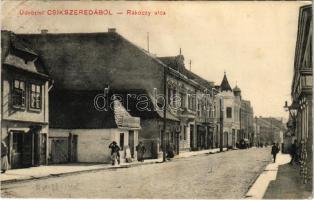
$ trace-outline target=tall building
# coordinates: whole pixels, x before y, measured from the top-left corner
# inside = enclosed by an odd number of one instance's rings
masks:
[[[248,139],[252,145],[256,143],[255,139],[257,138],[254,136],[255,130],[253,124],[253,117],[254,115],[252,106],[250,101],[241,99],[240,126],[240,131],[241,139],[244,138]]]
[[[234,147],[236,146],[236,142],[239,141],[240,129],[240,116],[241,98],[241,94],[237,88],[236,87],[234,92],[229,83],[227,78],[226,73],[225,73],[222,81],[219,88],[220,92],[217,96],[222,99],[223,115],[223,146]]]
[[[313,80],[312,75],[313,71],[312,60],[312,35],[313,31],[312,24],[312,5],[308,5],[300,8],[299,15],[298,29],[296,46],[295,51],[294,70],[292,86],[291,88],[292,104],[289,108],[291,113],[293,113],[292,110],[297,112],[291,115],[294,121],[295,127],[295,133],[297,141],[298,142],[303,153],[301,160],[306,163],[302,172],[303,177],[305,182],[312,183],[312,174],[313,164],[312,155],[313,137],[312,114],[312,100]]]

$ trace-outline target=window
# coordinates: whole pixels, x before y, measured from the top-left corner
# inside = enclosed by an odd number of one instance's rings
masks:
[[[201,100],[199,99],[197,99],[197,114],[200,118],[201,116]]]
[[[120,133],[120,150],[123,150],[124,146],[124,133]]]
[[[226,110],[227,118],[232,118],[232,108],[231,107],[227,107]]]
[[[18,80],[14,80],[12,96],[12,101],[13,107],[21,108],[25,108],[25,82],[23,81]]]
[[[31,84],[30,87],[30,108],[35,109],[40,109],[41,107],[41,86],[36,84]]]
[[[195,96],[193,95],[188,95],[188,108],[191,110],[195,111],[196,107],[196,103]]]
[[[181,105],[181,108],[185,108],[185,97],[184,93],[180,93],[180,97],[181,103],[180,101]]]
[[[171,105],[171,98],[172,100],[171,93],[171,88],[168,88],[168,104]]]
[[[176,97],[177,93],[176,89],[173,90],[172,99],[172,105],[175,106],[176,106],[177,102],[175,101],[177,100]]]

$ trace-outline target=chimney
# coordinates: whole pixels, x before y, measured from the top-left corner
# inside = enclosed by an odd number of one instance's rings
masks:
[[[115,33],[116,32],[116,28],[108,28],[108,32],[111,33]]]
[[[41,34],[47,34],[48,33],[48,29],[42,29],[41,32]]]

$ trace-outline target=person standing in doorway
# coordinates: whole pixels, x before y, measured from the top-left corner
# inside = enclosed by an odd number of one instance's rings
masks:
[[[5,173],[8,168],[8,148],[5,142],[3,140],[1,143],[1,173]]]
[[[279,150],[276,144],[274,143],[273,143],[271,151],[271,153],[273,156],[273,161],[275,164],[276,160],[276,156],[279,151]]]
[[[140,143],[136,146],[137,156],[137,160],[140,162],[144,162],[144,155],[146,151],[146,149],[142,142],[138,142]]]
[[[115,165],[115,160],[117,160],[119,166],[120,162],[120,152],[119,154],[120,148],[114,140],[109,146],[110,150],[111,148],[111,153],[112,165]]]

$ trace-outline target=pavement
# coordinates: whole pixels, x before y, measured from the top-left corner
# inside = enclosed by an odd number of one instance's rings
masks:
[[[6,184],[19,182],[52,177],[68,175],[72,174],[88,172],[100,170],[108,170],[112,169],[133,167],[135,166],[142,165],[158,163],[162,163],[162,158],[158,159],[148,159],[143,162],[134,161],[130,163],[122,163],[119,165],[113,166],[109,164],[105,164],[77,163],[70,163],[50,165],[34,167],[18,169],[12,169],[1,175],[1,184]],[[178,155],[176,155],[174,159],[179,159],[203,154],[207,154],[218,153],[220,149],[216,148],[218,149],[213,149],[197,151],[187,152],[182,152]],[[226,147],[222,150],[226,151]]]
[[[299,167],[296,165],[293,166],[289,164],[291,158],[289,154],[284,154],[278,153],[276,163],[269,163],[266,167],[258,177],[247,193],[246,196],[247,199],[311,199],[312,195],[312,190],[304,185],[299,174]]]

